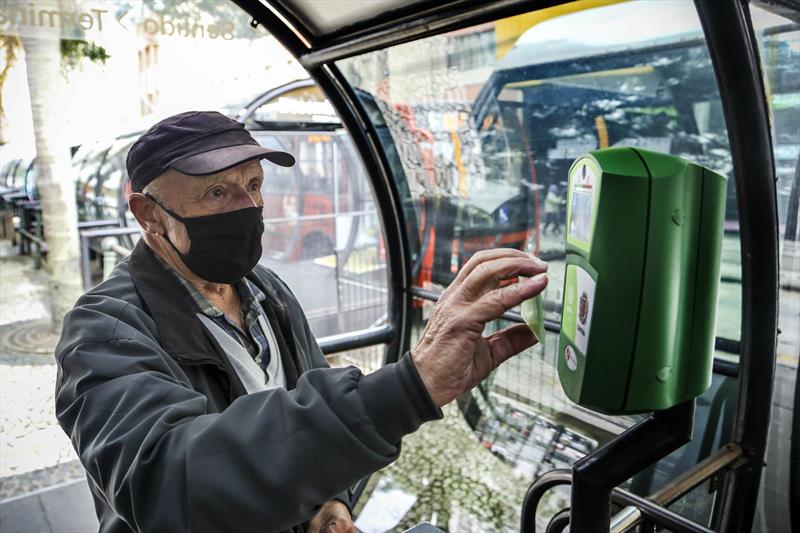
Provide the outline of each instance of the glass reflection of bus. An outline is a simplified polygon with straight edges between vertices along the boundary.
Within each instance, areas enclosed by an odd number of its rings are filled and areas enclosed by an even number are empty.
[[[333,132],[321,131],[314,132],[292,131],[253,131],[254,136],[260,144],[289,152],[295,155],[297,161],[295,167],[287,168],[264,164],[265,179],[262,194],[264,202],[265,230],[263,242],[264,253],[271,258],[285,260],[311,259],[329,255],[344,247],[354,225],[366,206],[362,190],[365,179],[358,163],[349,138],[341,129]]]
[[[535,215],[532,193],[535,188],[527,179],[508,184],[505,179],[491,181],[482,179],[487,173],[508,178],[507,154],[501,154],[495,165],[482,165],[475,137],[467,143],[460,133],[470,131],[469,105],[449,102],[416,106],[388,103],[364,91],[356,91],[372,120],[392,168],[406,175],[405,183],[411,190],[403,192],[405,218],[412,251],[414,284],[421,287],[429,283],[448,285],[462,265],[476,252],[488,248],[505,247],[523,249],[529,237]],[[448,149],[455,150],[462,155],[453,159],[442,147],[443,142]],[[478,180],[488,185],[476,191],[475,186]],[[472,149],[472,161],[465,152],[468,143]],[[441,175],[450,175],[452,179],[442,180]]]
[[[710,58],[695,19],[683,6],[669,8],[647,2],[634,6],[623,4],[601,8],[609,24],[622,26],[635,12],[638,17],[655,16],[658,11],[671,20],[656,34],[650,33],[638,38],[620,27],[615,39],[606,38],[616,32],[604,30],[602,39],[592,39],[592,28],[597,24],[598,10],[582,11],[542,22],[521,35],[513,47],[497,65],[475,102],[475,122],[485,126],[484,135],[489,143],[503,138],[511,150],[526,154],[520,161],[519,173],[534,176],[542,191],[553,185],[563,192],[569,164],[582,153],[600,148],[632,145],[678,155],[729,175],[732,168],[723,115]],[[736,219],[733,180],[729,180],[728,219]]]
[[[364,145],[379,140],[380,166],[392,175],[399,195],[414,272],[409,281],[416,302],[435,300],[468,256],[471,240],[485,231],[487,249],[514,232],[497,209],[518,196],[522,208],[514,220],[527,234],[526,248],[549,260],[550,285],[545,296],[545,312],[550,321],[547,345],[520,356],[458,402],[467,424],[477,433],[482,446],[516,469],[526,462],[541,462],[542,441],[522,448],[528,429],[516,427],[516,416],[502,407],[507,397],[549,415],[575,433],[553,441],[549,464],[570,464],[593,448],[584,441],[602,444],[636,421],[631,419],[607,419],[563,401],[552,373],[564,263],[563,236],[543,235],[540,216],[546,191],[552,186],[563,195],[569,164],[586,151],[615,146],[636,146],[681,156],[730,177],[719,299],[715,372],[711,389],[698,400],[695,439],[678,454],[637,475],[630,486],[644,496],[701,461],[735,436],[738,384],[732,371],[751,325],[742,322],[743,289],[742,270],[737,206],[749,201],[734,190],[735,178],[745,184],[750,176],[734,175],[731,149],[715,69],[695,6],[690,2],[639,2],[576,2],[498,20],[433,35],[423,34],[335,59],[335,65],[358,98],[355,115],[368,118]],[[797,47],[797,25],[771,17],[768,33],[755,17],[753,23],[770,54],[762,57],[774,122],[778,210],[787,228],[798,212],[791,200],[797,160]],[[463,69],[453,68],[454,41],[467,38],[476,44],[463,55],[483,62]],[[696,519],[704,522],[720,498],[696,493],[690,497],[699,509]],[[426,314],[412,315],[413,328],[425,328]],[[464,148],[478,146],[479,161],[470,160]],[[730,124],[731,132],[742,131],[742,124]],[[513,33],[507,48],[500,42]]]
[[[365,174],[350,139],[329,102],[312,80],[303,78],[269,90],[242,106],[234,116],[245,124],[261,145],[289,152],[296,157],[296,166],[289,168],[263,164],[265,178],[263,188],[265,227],[263,245],[265,257],[280,260],[305,260],[328,256],[338,251],[348,254],[357,240],[365,235],[364,225],[377,223]],[[373,232],[377,251],[380,230],[375,227]]]

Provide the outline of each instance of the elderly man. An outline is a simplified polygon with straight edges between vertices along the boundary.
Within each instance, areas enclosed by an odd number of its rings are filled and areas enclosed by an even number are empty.
[[[401,438],[425,422],[442,417],[439,408],[478,383],[503,361],[537,341],[525,324],[483,337],[484,324],[544,289],[546,264],[516,250],[483,251],[467,263],[443,296],[413,352],[365,377],[355,367],[329,369],[297,302],[284,282],[258,264],[261,254],[263,158],[282,167],[294,164],[292,155],[260,147],[242,125],[215,112],[188,112],[165,119],[151,128],[132,146],[126,162],[132,184],[129,206],[144,232],[132,255],[117,266],[108,279],[84,295],[66,317],[56,355],[59,367],[55,411],[86,469],[102,532],[254,531],[354,532],[346,490],[358,480],[391,463],[399,455]],[[531,280],[504,286],[501,282],[522,275]]]

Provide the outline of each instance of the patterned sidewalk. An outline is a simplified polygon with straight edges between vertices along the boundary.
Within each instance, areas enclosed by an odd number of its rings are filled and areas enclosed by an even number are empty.
[[[83,472],[68,438],[57,424],[54,414],[54,391],[56,372],[53,350],[57,341],[57,334],[50,331],[48,276],[44,270],[35,270],[32,258],[17,255],[16,250],[8,241],[0,241],[0,501],[83,477]]]

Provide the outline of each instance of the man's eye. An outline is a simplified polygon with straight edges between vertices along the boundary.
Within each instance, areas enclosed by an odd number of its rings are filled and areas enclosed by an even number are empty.
[[[253,182],[250,187],[251,187],[251,191],[255,192],[260,190],[260,184],[256,182]]]
[[[213,198],[221,198],[223,195],[223,190],[219,188],[215,188],[217,189],[212,189],[210,193]]]

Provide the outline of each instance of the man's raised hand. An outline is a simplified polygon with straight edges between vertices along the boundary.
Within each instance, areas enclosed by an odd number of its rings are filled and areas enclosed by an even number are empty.
[[[505,360],[539,341],[526,324],[517,324],[484,338],[483,331],[486,323],[498,318],[507,311],[541,292],[547,285],[547,263],[516,249],[495,249],[476,253],[464,266],[455,279],[442,295],[417,345],[412,351],[412,357],[422,380],[436,405],[441,407],[476,385]],[[501,286],[502,281],[525,275],[528,279],[522,282]]]

